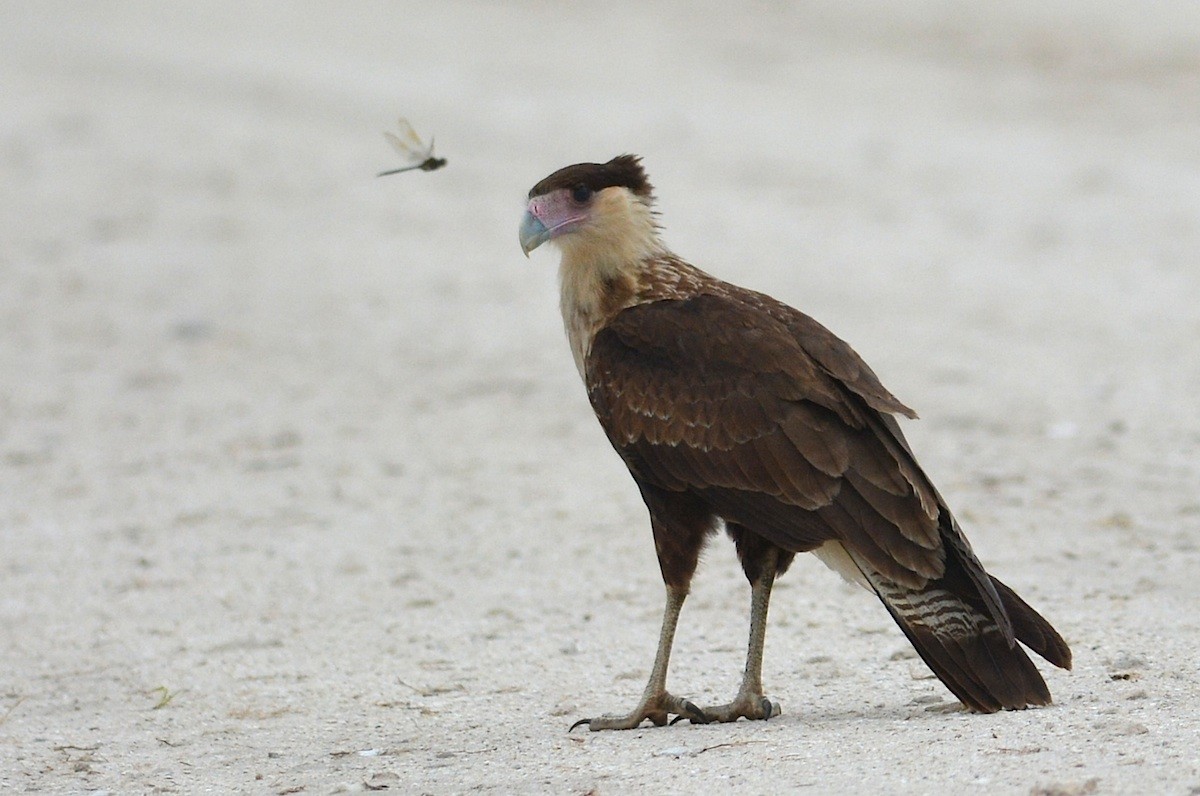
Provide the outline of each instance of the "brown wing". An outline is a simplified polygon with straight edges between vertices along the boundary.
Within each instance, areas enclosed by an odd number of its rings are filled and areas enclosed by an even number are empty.
[[[831,377],[886,417],[901,443],[907,450],[907,445],[889,415],[899,414],[915,420],[918,414],[898,400],[882,384],[874,372],[851,347],[814,319],[767,295],[742,289],[738,296],[744,303],[782,323],[808,355]]]
[[[596,336],[585,366],[589,396],[603,426],[636,478],[668,490],[696,492],[717,514],[746,526],[785,549],[804,552],[832,539],[841,541],[882,575],[901,585],[917,587],[943,574],[945,564],[940,499],[880,411],[912,413],[891,395],[850,348],[814,322],[781,304],[767,312],[764,295],[746,293],[733,296],[700,295],[684,300],[654,302],[624,310]]]

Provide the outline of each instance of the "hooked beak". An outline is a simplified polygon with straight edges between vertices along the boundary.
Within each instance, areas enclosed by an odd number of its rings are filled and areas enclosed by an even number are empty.
[[[527,257],[531,251],[547,241],[577,230],[587,221],[587,210],[571,200],[568,191],[560,189],[555,191],[530,198],[520,226],[519,235],[521,246]]]
[[[531,209],[527,209],[521,221],[519,232],[519,239],[524,254],[528,259],[529,253],[551,238],[551,230],[535,215]]]

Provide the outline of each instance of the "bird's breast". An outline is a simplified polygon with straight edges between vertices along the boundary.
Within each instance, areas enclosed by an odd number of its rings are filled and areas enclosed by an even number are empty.
[[[567,306],[564,301],[563,316],[565,329],[572,354],[579,374],[586,382],[585,367],[585,362],[596,332],[595,324],[590,315],[577,306]]]
[[[634,264],[579,261],[564,258],[560,273],[561,292],[560,305],[566,331],[576,365],[581,377],[585,377],[584,365],[594,337],[607,322],[622,310],[636,302],[637,279]]]

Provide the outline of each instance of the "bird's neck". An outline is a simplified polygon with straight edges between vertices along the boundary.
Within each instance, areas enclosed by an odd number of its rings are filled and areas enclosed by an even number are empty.
[[[595,335],[620,312],[631,307],[658,301],[687,299],[702,293],[724,294],[729,286],[676,256],[661,245],[657,250],[645,253],[638,260],[616,265],[585,264],[564,257],[560,268],[561,290],[561,311],[577,369],[586,380],[585,363]]]
[[[608,215],[581,234],[564,236],[559,240],[562,251],[560,270],[561,310],[577,368],[583,374],[585,360],[595,334],[617,313],[640,302],[641,288],[654,261],[671,256],[661,241],[650,209],[638,203],[633,203],[622,212]]]
[[[606,257],[593,259],[570,256],[565,250],[560,269],[560,304],[565,327],[577,368],[582,376],[584,372],[584,363],[595,334],[618,312],[636,303],[642,259],[626,261]]]

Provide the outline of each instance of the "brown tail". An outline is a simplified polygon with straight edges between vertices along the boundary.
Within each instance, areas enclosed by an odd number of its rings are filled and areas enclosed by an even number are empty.
[[[963,594],[961,578],[951,576],[931,583],[919,591],[886,580],[859,563],[871,585],[926,664],[970,710],[985,713],[1051,703],[1051,695],[1040,673],[1016,640],[1023,643],[1056,666],[1069,669],[1072,657],[1068,646],[1049,623],[999,580],[990,578],[1013,630],[1010,637],[987,608],[983,598],[970,593]]]
[[[1036,611],[1006,585],[993,576],[989,576],[1003,603],[1004,608],[1011,620],[1016,638],[1030,649],[1055,666],[1067,670],[1072,669],[1072,654],[1067,644],[1053,627]]]

